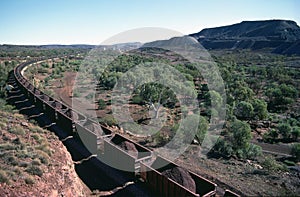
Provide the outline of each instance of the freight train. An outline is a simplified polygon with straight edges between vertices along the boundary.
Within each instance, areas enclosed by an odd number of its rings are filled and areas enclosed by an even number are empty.
[[[13,70],[14,83],[28,99],[33,104],[51,120],[52,124],[55,124],[63,130],[67,136],[79,138],[93,156],[94,154],[100,161],[117,168],[121,169],[129,176],[140,180],[152,191],[161,196],[215,196],[217,185],[211,181],[179,166],[171,161],[161,156],[153,154],[151,150],[129,139],[122,135],[114,133],[107,127],[96,122],[88,118],[84,115],[43,92],[32,85],[23,75],[25,70],[28,66],[44,60],[40,59],[22,63]],[[193,180],[195,187],[193,191],[185,186],[168,177],[163,173],[167,170],[171,170],[179,167],[185,171]],[[125,142],[135,146],[134,147],[139,152],[135,155],[123,149],[120,145]],[[226,189],[224,196],[238,196],[238,195]]]

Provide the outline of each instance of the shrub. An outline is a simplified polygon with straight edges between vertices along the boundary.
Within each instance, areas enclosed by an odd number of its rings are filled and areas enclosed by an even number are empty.
[[[250,143],[248,147],[245,149],[245,153],[244,157],[247,158],[253,159],[262,154],[262,148],[260,146]]]
[[[43,145],[36,146],[36,149],[40,150],[46,153],[50,156],[52,155],[52,152],[50,148],[46,142],[45,144],[41,144]]]
[[[88,100],[90,100],[94,98],[94,93],[90,93],[84,97]]]
[[[34,184],[35,182],[34,178],[31,176],[26,176],[25,181],[26,184]]]
[[[38,160],[42,161],[40,162],[47,165],[49,162],[49,155],[46,153],[40,150],[37,150],[36,153],[36,157],[40,159]]]
[[[6,150],[13,150],[17,147],[9,143],[2,143],[4,144],[0,144],[0,150],[3,150],[1,151]]]
[[[32,160],[31,164],[37,166],[41,165],[41,164],[40,160],[36,159]]]
[[[132,97],[132,103],[135,104],[142,104],[144,101],[142,97],[138,95],[136,95]]]
[[[222,138],[219,138],[216,143],[214,147],[214,150],[218,152],[219,153],[224,154],[224,155],[229,157],[232,156],[233,152],[233,150],[231,144],[227,142],[227,141]]]
[[[297,143],[293,145],[291,151],[291,155],[295,157],[296,159],[296,161],[300,161],[300,143]]]
[[[106,104],[104,100],[103,99],[99,99],[98,102],[98,109],[102,110],[106,108]]]
[[[9,129],[9,132],[17,135],[25,135],[26,133],[24,129],[22,129],[24,128],[18,125],[17,125],[14,127]]]
[[[277,139],[279,135],[277,130],[275,129],[270,129],[269,131],[270,132],[264,133],[263,137],[263,141],[268,143],[272,143]]]
[[[0,122],[0,129],[5,129],[7,126],[8,125],[4,122]]]
[[[8,183],[9,181],[8,177],[5,171],[4,171],[0,169],[0,183]]]
[[[295,125],[292,129],[291,133],[294,140],[296,141],[300,135],[300,127],[296,126]]]
[[[106,115],[101,119],[100,120],[101,123],[105,123],[110,126],[117,125],[117,122],[112,115]]]
[[[9,156],[7,159],[7,160],[9,163],[10,164],[14,166],[18,165],[18,161],[16,157],[14,156]]]
[[[26,167],[30,164],[28,162],[24,161],[20,161],[19,164],[20,167]]]
[[[31,137],[37,141],[41,140],[40,139],[40,135],[36,134],[32,134]]]
[[[285,123],[282,123],[278,125],[278,129],[280,134],[281,134],[284,139],[288,139],[290,137],[292,128],[291,127],[289,124]]]
[[[35,126],[30,126],[29,128],[31,132],[36,133],[44,133],[45,132],[44,129],[40,128],[42,127],[37,126],[33,125]]]
[[[166,144],[168,140],[159,132],[158,132],[156,133],[152,136],[152,137],[155,145],[159,147],[164,145]]]
[[[261,163],[262,166],[269,171],[286,171],[286,167],[284,165],[280,165],[273,157],[266,157]]]
[[[41,176],[43,175],[43,171],[42,170],[39,166],[35,166],[31,165],[32,166],[27,167],[25,171],[30,174],[32,175],[36,175]]]

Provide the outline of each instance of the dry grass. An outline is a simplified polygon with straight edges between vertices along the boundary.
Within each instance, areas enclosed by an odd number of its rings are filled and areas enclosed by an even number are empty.
[[[22,126],[17,125],[9,129],[9,132],[17,135],[21,135],[22,136],[26,134],[26,133]]]
[[[54,138],[49,132],[27,121],[24,116],[16,113],[12,113],[0,111],[0,177],[0,183],[4,183],[11,184],[22,181],[29,185],[36,183],[35,176],[42,176],[46,168],[49,164],[50,159],[50,155],[52,155],[52,150],[48,142],[48,138]],[[25,124],[20,124],[21,122],[27,123]]]

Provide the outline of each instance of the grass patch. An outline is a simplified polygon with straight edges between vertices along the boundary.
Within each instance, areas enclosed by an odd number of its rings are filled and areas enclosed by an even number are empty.
[[[25,161],[20,161],[19,163],[19,167],[24,167],[25,168],[29,166],[29,163]]]
[[[24,119],[24,116],[22,114],[16,113],[12,115],[14,116],[13,117],[16,119]]]
[[[0,144],[0,150],[4,151],[5,150],[15,150],[16,148],[17,147],[12,144],[7,142],[6,143]]]
[[[36,133],[45,133],[45,130],[38,126],[33,125],[35,126],[30,126],[29,129],[31,132]]]
[[[39,142],[40,139],[41,141],[41,139],[40,135],[35,133],[36,134],[32,134],[31,137],[37,141]]]
[[[0,122],[0,129],[6,129],[7,125],[5,122]]]
[[[38,150],[40,150],[46,153],[50,156],[52,155],[52,152],[50,148],[47,143],[34,147]]]
[[[9,181],[8,177],[6,172],[2,170],[0,170],[0,183],[8,183]]]
[[[31,176],[29,175],[25,177],[25,183],[30,185],[35,183],[35,179]]]
[[[38,160],[42,161],[40,162],[47,165],[49,164],[49,155],[46,153],[40,150],[37,150],[36,153],[36,157],[40,159]]]
[[[42,169],[38,166],[30,165],[32,166],[28,166],[25,171],[28,173],[32,175],[36,175],[41,177],[43,174],[43,173]]]
[[[41,161],[39,159],[35,158],[36,159],[32,160],[31,164],[34,166],[40,166],[41,165]]]
[[[9,129],[9,132],[17,135],[21,135],[22,136],[26,134],[25,130],[23,129],[24,128],[18,125],[17,125],[14,127]]]

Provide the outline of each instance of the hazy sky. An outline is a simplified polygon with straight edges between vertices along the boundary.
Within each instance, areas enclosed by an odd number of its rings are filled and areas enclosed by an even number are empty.
[[[249,1],[241,0],[154,0],[0,0],[0,44],[99,44],[104,40],[114,35],[127,30],[144,27],[159,27],[171,29],[186,34],[194,33],[199,31],[204,28],[233,24],[246,20],[287,19],[296,21],[300,26],[300,16],[299,12],[300,4],[300,0],[253,0]]]

